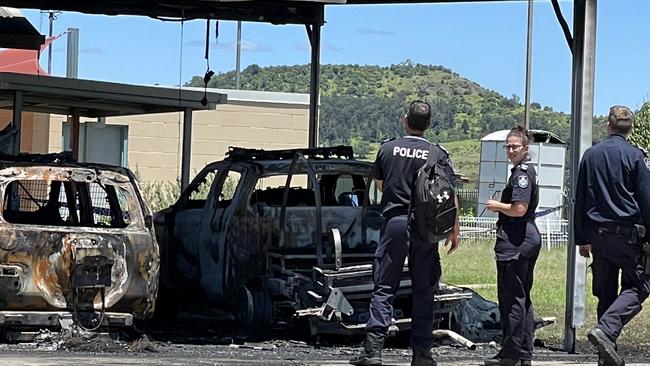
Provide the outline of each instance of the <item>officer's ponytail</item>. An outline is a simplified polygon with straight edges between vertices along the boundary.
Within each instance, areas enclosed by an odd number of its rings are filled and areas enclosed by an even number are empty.
[[[532,135],[528,129],[523,126],[519,125],[515,126],[517,127],[512,128],[508,134],[506,139],[512,136],[518,137],[521,139],[522,143],[524,146],[528,146],[530,142],[531,140],[532,142]]]

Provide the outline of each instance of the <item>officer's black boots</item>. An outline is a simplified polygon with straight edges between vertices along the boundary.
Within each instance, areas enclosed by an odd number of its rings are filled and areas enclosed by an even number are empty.
[[[437,366],[437,362],[433,358],[430,348],[419,347],[413,349],[413,355],[412,359],[411,366]]]
[[[529,366],[533,363],[529,360],[524,360],[505,358],[500,357],[497,353],[497,355],[491,358],[484,359],[484,365],[487,366]]]
[[[362,352],[357,356],[351,359],[349,363],[353,365],[359,365],[366,366],[375,365],[382,366],[382,351],[385,339],[385,335],[373,332],[368,332],[365,339]]]
[[[614,343],[600,328],[593,328],[587,335],[590,343],[598,349],[599,357],[599,365],[608,366],[621,366],[625,365],[624,361],[618,354]]]

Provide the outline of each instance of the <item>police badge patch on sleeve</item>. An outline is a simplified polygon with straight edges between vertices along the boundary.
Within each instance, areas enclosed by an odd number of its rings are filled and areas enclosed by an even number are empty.
[[[646,158],[644,159],[646,170],[650,171],[650,158]]]
[[[525,189],[528,187],[529,183],[528,177],[525,175],[520,175],[517,180],[517,184],[520,188]]]

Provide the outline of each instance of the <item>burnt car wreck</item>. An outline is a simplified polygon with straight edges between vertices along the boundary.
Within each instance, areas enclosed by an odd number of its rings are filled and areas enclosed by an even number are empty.
[[[0,156],[0,283],[0,331],[5,330],[7,334],[38,328],[62,328],[74,323],[85,329],[96,329],[102,326],[131,326],[134,320],[150,318],[154,313],[158,282],[159,254],[152,227],[150,211],[142,197],[133,174],[127,169],[98,164],[75,163],[65,154]]]
[[[225,160],[209,164],[196,177],[173,206],[154,215],[154,222],[161,251],[161,305],[167,307],[175,301],[202,303],[217,307],[230,307],[237,318],[249,324],[268,325],[275,320],[309,319],[312,334],[350,334],[363,331],[368,315],[368,305],[373,287],[372,262],[383,219],[379,205],[380,193],[375,188],[371,176],[372,163],[354,160],[351,147],[338,147],[271,151],[231,148]],[[399,294],[395,302],[394,320],[390,332],[410,329],[411,287],[408,265],[404,265]],[[452,286],[444,286],[436,297],[436,314],[448,325],[456,304],[473,296],[469,291]]]

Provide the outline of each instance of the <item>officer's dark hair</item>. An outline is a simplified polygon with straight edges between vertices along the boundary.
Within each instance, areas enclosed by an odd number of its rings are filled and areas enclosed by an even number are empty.
[[[630,132],[633,127],[634,119],[633,114],[630,109],[624,106],[612,106],[610,110],[608,118],[608,122],[612,132],[620,134],[626,135]]]
[[[520,138],[522,142],[523,145],[525,146],[529,145],[530,141],[532,141],[532,135],[530,131],[526,128],[524,126],[518,125],[517,126],[511,129],[506,138],[506,139],[512,136],[515,136]]]
[[[410,128],[420,131],[423,131],[430,127],[431,122],[431,108],[430,104],[425,101],[417,100],[410,103],[407,114],[407,123]]]

